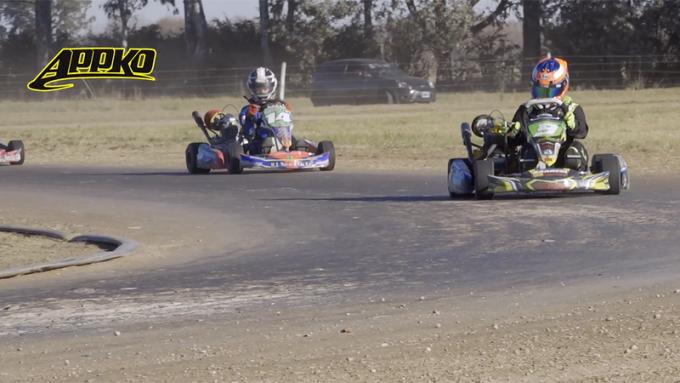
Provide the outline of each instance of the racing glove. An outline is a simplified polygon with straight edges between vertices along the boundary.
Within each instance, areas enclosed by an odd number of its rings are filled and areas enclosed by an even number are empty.
[[[515,122],[511,122],[507,123],[507,135],[513,137],[517,135],[520,131],[521,127],[521,123],[518,121],[513,121]]]
[[[259,111],[260,110],[260,106],[256,104],[252,103],[248,105],[248,109],[247,114],[249,117],[255,117]]]
[[[562,106],[564,114],[564,120],[566,124],[568,129],[573,130],[576,126],[576,122],[574,112],[578,104],[574,103],[569,96],[565,96]]]
[[[521,123],[517,122],[494,121],[491,131],[493,134],[515,136],[519,131]]]

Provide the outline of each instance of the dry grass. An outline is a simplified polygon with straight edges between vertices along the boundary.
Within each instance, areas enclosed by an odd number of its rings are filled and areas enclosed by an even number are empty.
[[[201,132],[193,125],[190,115],[191,110],[205,111],[210,108],[227,104],[242,105],[243,100],[236,98],[167,98],[143,100],[102,99],[78,101],[53,98],[44,102],[0,102],[0,112],[3,117],[2,139],[22,138],[27,146],[29,163],[83,163],[93,165],[130,165],[184,168],[183,150],[189,142],[202,140]],[[498,109],[510,118],[518,104],[526,100],[526,94],[510,94],[469,93],[441,95],[434,105],[389,105],[313,107],[308,99],[292,99],[297,135],[315,140],[330,139],[335,142],[339,157],[339,167],[357,166],[378,168],[417,167],[441,168],[449,157],[463,155],[458,125],[463,121],[469,121],[476,115]],[[672,164],[679,160],[680,132],[676,125],[680,103],[680,88],[620,91],[577,91],[571,95],[584,106],[592,131],[585,143],[591,153],[616,152],[623,154],[634,170],[667,172],[673,169]]]
[[[37,236],[28,236],[19,234],[0,232],[0,270],[3,270],[16,267],[23,267],[36,264],[40,264],[79,256],[83,256],[96,253],[101,251],[98,247],[90,244],[80,242],[72,243],[45,237]]]

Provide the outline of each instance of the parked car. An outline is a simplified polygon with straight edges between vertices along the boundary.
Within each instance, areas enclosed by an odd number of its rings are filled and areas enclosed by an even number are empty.
[[[395,64],[380,60],[366,59],[344,59],[324,63],[319,66],[313,76],[311,100],[315,106],[319,106],[335,104],[402,103],[423,102],[427,103],[436,101],[436,91],[434,85],[426,80],[410,76]]]

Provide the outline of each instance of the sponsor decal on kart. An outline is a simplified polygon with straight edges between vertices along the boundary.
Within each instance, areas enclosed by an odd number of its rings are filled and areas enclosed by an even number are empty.
[[[152,75],[155,65],[157,53],[154,48],[131,48],[127,49],[114,47],[82,47],[80,48],[62,48],[31,82],[27,83],[27,88],[32,91],[45,92],[67,89],[74,87],[73,83],[54,84],[60,81],[80,79],[127,79],[156,81]]]
[[[225,162],[224,155],[221,151],[211,148],[206,144],[199,146],[199,150],[197,156],[197,163],[200,168],[211,169],[220,169],[225,168]]]
[[[243,167],[255,167],[271,169],[280,169],[284,170],[297,169],[302,169],[321,168],[329,165],[330,155],[329,153],[324,153],[322,154],[302,159],[275,159],[245,155],[240,156]]]
[[[17,162],[21,160],[21,154],[20,150],[8,151],[0,150],[0,163],[2,163]]]
[[[533,169],[528,172],[533,177],[542,177],[551,176],[564,177],[568,176],[570,170],[561,168],[548,168],[543,170],[537,169]]]
[[[543,137],[548,136],[548,137],[556,135],[558,130],[559,126],[554,124],[539,124],[535,134],[533,135],[536,137]]]
[[[579,175],[555,179],[514,177],[494,176],[489,176],[489,181],[493,185],[495,193],[512,192],[565,192],[588,191],[604,191],[609,190],[609,172]]]

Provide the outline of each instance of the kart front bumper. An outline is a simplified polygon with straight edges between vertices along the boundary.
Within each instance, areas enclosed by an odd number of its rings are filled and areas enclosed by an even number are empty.
[[[606,191],[610,189],[609,180],[609,171],[598,173],[584,173],[562,177],[548,176],[534,177],[521,175],[515,176],[488,176],[490,189],[495,193],[519,193],[547,192],[547,193],[560,192]]]
[[[242,154],[241,157],[241,165],[245,168],[257,168],[279,170],[311,169],[328,167],[330,163],[330,157],[331,153],[322,153],[322,154],[301,158],[295,158],[295,156],[276,158],[272,158]]]

